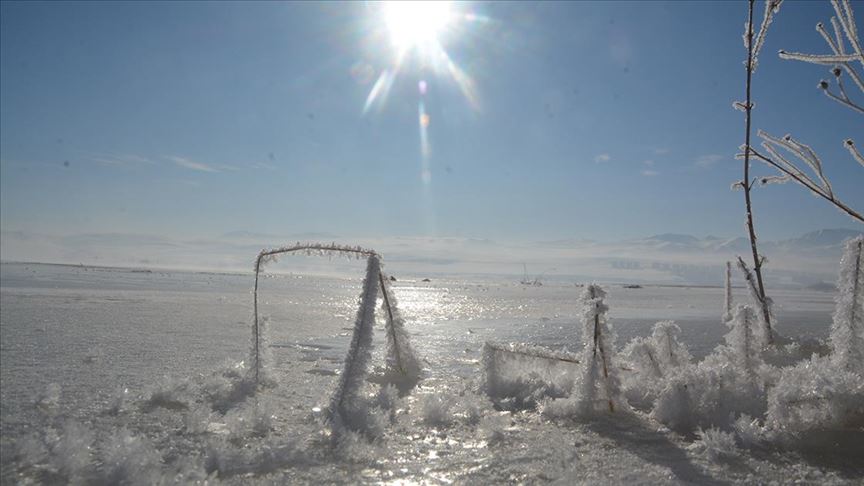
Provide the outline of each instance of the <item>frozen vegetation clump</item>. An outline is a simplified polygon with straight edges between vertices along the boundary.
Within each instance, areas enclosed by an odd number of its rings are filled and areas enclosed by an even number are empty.
[[[698,438],[694,443],[689,446],[689,450],[714,462],[721,461],[727,461],[734,458],[738,455],[738,447],[737,447],[734,434],[714,428],[704,430],[699,429],[697,433]]]
[[[536,346],[514,343],[504,345],[492,343],[486,343],[483,350],[484,381],[481,387],[498,408],[510,410],[532,408],[546,398],[561,398],[569,396],[573,388],[580,356],[571,353],[563,352],[556,352]]]
[[[411,388],[419,381],[421,372],[420,362],[411,344],[404,324],[404,320],[399,312],[396,298],[390,286],[389,280],[379,270],[379,279],[383,296],[383,305],[386,318],[387,350],[387,365],[388,375],[396,385],[403,389]]]
[[[864,237],[858,237],[848,242],[843,256],[838,284],[839,292],[829,338],[833,354],[826,356],[815,356],[792,367],[782,369],[778,382],[768,393],[768,408],[765,427],[768,432],[787,442],[803,439],[805,433],[817,431],[833,431],[864,428],[864,343],[864,267],[862,263],[862,249]]]
[[[582,359],[582,375],[577,394],[578,405],[580,412],[587,414],[598,411],[613,412],[627,408],[623,395],[617,369],[614,365],[614,346],[615,336],[605,317],[609,307],[603,302],[606,294],[598,285],[587,285],[579,300],[582,307],[583,339],[585,343]]]
[[[681,432],[689,432],[698,427],[730,429],[736,416],[744,413],[761,417],[765,410],[765,383],[767,371],[759,350],[753,346],[754,341],[752,329],[757,325],[756,313],[750,306],[738,305],[735,310],[730,332],[725,336],[726,344],[718,347],[714,352],[698,364],[687,366],[669,380],[656,400],[651,416],[672,429]]]
[[[622,375],[622,383],[625,395],[629,403],[635,407],[649,409],[670,378],[691,362],[692,358],[689,352],[679,339],[680,329],[673,321],[662,321],[655,324],[651,336],[633,338],[621,352],[622,362],[626,368]]]
[[[864,267],[864,236],[860,236],[847,243],[841,263],[841,267],[838,283],[839,294],[836,300],[836,306],[831,329],[830,340],[834,362],[837,366],[846,370],[864,373]]]

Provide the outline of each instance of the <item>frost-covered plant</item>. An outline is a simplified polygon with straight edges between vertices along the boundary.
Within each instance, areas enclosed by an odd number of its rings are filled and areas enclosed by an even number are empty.
[[[828,45],[831,54],[813,54],[779,51],[780,58],[830,66],[830,72],[837,86],[837,93],[832,91],[830,82],[824,79],[816,85],[828,97],[860,114],[864,114],[864,107],[858,102],[853,101],[848,94],[843,79],[844,72],[852,79],[855,86],[864,94],[864,80],[857,70],[858,63],[864,67],[864,54],[858,33],[851,2],[847,0],[830,0],[837,17],[831,17],[833,35],[829,34],[822,23],[817,24],[816,29]],[[824,172],[821,159],[811,147],[795,139],[789,134],[782,137],[777,137],[761,130],[757,133],[762,140],[763,154],[754,149],[748,141],[745,146],[743,157],[748,161],[750,155],[778,171],[778,175],[760,178],[762,184],[779,183],[794,181],[856,220],[864,223],[864,216],[838,198]],[[864,158],[850,137],[841,142],[855,161],[864,166]],[[781,153],[781,149],[787,154],[791,154],[794,158],[788,157]],[[745,177],[744,184],[750,180]]]
[[[389,279],[385,278],[383,273],[379,273],[379,278],[383,299],[382,305],[386,319],[387,351],[387,367],[390,375],[398,378],[398,383],[409,388],[415,384],[420,378],[421,368],[419,360],[412,346],[404,325],[404,320],[399,311],[396,298],[389,284]]]
[[[518,343],[502,344],[488,342],[484,344],[482,361],[484,372],[481,388],[500,408],[509,409],[533,408],[537,403],[546,398],[561,398],[570,395],[574,385],[574,371],[579,363],[579,356],[563,351],[554,351],[541,347]]]
[[[847,370],[864,373],[864,236],[860,236],[847,242],[842,260],[838,284],[839,294],[836,299],[836,308],[834,314],[829,338],[836,365]]]
[[[582,359],[582,377],[576,397],[580,404],[580,412],[589,413],[598,409],[612,412],[626,408],[626,402],[623,397],[618,372],[614,365],[614,336],[606,318],[607,307],[603,300],[606,294],[599,286],[593,284],[586,286],[580,298],[582,310],[583,338],[585,344]]]
[[[678,336],[680,329],[673,321],[662,321],[655,324],[651,336],[645,338],[639,337],[635,338],[622,350],[621,355],[629,367],[627,372],[622,375],[622,382],[624,390],[629,402],[635,406],[646,406],[650,408],[659,393],[665,387],[667,379],[683,367],[689,365],[692,358],[684,345],[679,341]]]
[[[741,375],[734,364],[728,346],[720,346],[717,351],[698,364],[685,367],[667,381],[665,387],[659,395],[650,416],[672,429],[681,432],[692,432],[698,427],[717,427],[723,429],[731,428],[736,416],[742,414],[761,416],[766,411],[764,386]]]
[[[773,314],[773,300],[762,292],[757,287],[758,280],[750,271],[743,259],[739,255],[738,260],[738,265],[744,276],[753,301],[760,311],[758,317],[760,325],[754,334],[758,340],[759,347],[763,347],[774,343],[775,333],[772,327],[772,321],[776,324],[776,320]]]
[[[697,430],[698,439],[687,448],[695,453],[703,456],[712,461],[719,461],[728,460],[738,455],[738,449],[735,440],[735,435],[715,428],[710,428],[705,430],[701,429]]]
[[[734,312],[734,317],[730,324],[732,329],[725,337],[733,364],[739,374],[752,381],[756,381],[758,373],[764,365],[760,355],[761,350],[758,346],[758,340],[754,338],[753,330],[757,323],[756,314],[752,308],[746,305],[738,305]]]
[[[852,430],[864,427],[864,378],[860,369],[850,370],[838,367],[830,357],[814,356],[809,360],[792,367],[783,369],[776,385],[769,390],[766,420],[766,429],[784,441],[794,443],[803,438],[805,433],[818,430]]]
[[[746,64],[746,98],[744,102],[737,101],[732,104],[736,108],[745,112],[745,136],[743,160],[743,176],[741,180],[733,184],[733,188],[743,188],[745,203],[747,227],[758,292],[759,300],[764,303],[766,299],[761,268],[765,260],[758,252],[751,197],[751,192],[753,184],[750,179],[750,167],[751,125],[753,104],[751,98],[752,77],[758,63],[758,55],[765,41],[766,34],[775,14],[779,11],[782,0],[767,0],[765,4],[764,16],[759,29],[758,35],[754,38],[753,22],[754,0],[749,0],[748,21],[745,25],[744,43],[748,53]],[[770,315],[763,304],[762,310],[766,321],[770,330]]]
[[[371,355],[372,336],[375,319],[375,313],[380,267],[377,255],[368,256],[366,275],[360,300],[360,304],[355,321],[353,336],[338,385],[331,399],[328,413],[335,445],[339,440],[339,436],[346,430],[355,430],[362,428],[368,411],[364,405],[366,401],[362,394],[362,389],[366,376]]]
[[[698,364],[685,366],[665,381],[665,386],[659,394],[651,413],[652,417],[671,428],[683,432],[690,432],[699,427],[716,427],[727,429],[732,428],[736,416],[743,413],[760,417],[766,409],[765,383],[768,379],[767,367],[761,357],[761,349],[756,346],[752,331],[757,321],[755,313],[750,306],[738,305],[730,322],[731,330],[726,336],[726,345],[719,346],[714,352]]]
[[[724,306],[725,310],[723,316],[723,322],[729,322],[732,318],[732,312],[733,302],[731,280],[731,262],[727,261],[726,263],[725,278],[725,297]]]
[[[250,369],[254,374],[254,380],[256,385],[260,384],[262,367],[262,349],[267,347],[262,345],[262,333],[261,324],[258,313],[258,297],[259,277],[261,272],[268,263],[277,261],[280,256],[289,253],[297,253],[312,256],[343,256],[360,259],[365,257],[369,258],[374,257],[378,258],[378,254],[374,250],[366,249],[356,246],[347,246],[334,243],[327,244],[317,243],[297,243],[293,245],[261,250],[255,259],[254,268],[255,275],[253,291],[253,308],[252,341],[250,349]],[[378,285],[378,280],[373,284]]]

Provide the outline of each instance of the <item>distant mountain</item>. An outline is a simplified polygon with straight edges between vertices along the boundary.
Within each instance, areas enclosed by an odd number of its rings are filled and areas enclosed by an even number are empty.
[[[830,247],[836,247],[842,244],[846,240],[864,234],[864,232],[846,229],[824,229],[804,234],[798,238],[779,242],[779,246],[785,249],[816,249]]]
[[[654,235],[646,239],[649,240],[653,240],[659,242],[683,245],[691,245],[698,244],[700,240],[696,237],[691,235],[683,234],[665,233],[667,234]]]
[[[715,236],[708,236],[701,238],[687,234],[665,233],[643,238],[623,241],[619,243],[631,247],[663,251],[682,252],[715,252],[727,254],[732,253],[745,253],[750,251],[750,240],[744,237],[728,238],[722,238]],[[824,229],[804,234],[797,238],[778,241],[759,240],[758,244],[761,251],[806,251],[839,249],[845,240],[864,234],[864,232],[847,229]],[[537,246],[552,248],[583,248],[597,243],[590,240],[578,239],[561,239],[561,240],[537,242]]]

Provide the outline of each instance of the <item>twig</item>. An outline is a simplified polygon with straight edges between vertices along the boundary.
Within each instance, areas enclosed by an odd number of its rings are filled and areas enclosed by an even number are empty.
[[[752,114],[751,90],[753,67],[753,20],[754,0],[749,0],[747,32],[746,34],[748,53],[746,76],[745,126],[745,142],[743,186],[746,207],[747,225],[755,273],[757,277],[759,296],[764,302],[765,292],[761,269],[762,261],[759,257],[756,243],[757,239],[754,226],[751,198],[751,191],[752,185],[749,181]],[[764,319],[770,330],[770,314],[763,308]]]
[[[815,194],[825,199],[847,214],[860,222],[864,223],[864,216],[854,210],[841,201],[837,199],[831,194],[827,194],[819,187],[815,185],[805,176],[799,172],[797,174],[789,170],[768,157],[760,153],[751,147],[750,151],[752,155],[783,173],[797,182],[810,190]]]

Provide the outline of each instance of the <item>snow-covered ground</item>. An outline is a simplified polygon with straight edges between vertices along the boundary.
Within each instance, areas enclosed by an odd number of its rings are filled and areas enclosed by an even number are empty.
[[[372,440],[349,433],[334,449],[324,417],[341,372],[354,325],[364,266],[358,262],[356,278],[270,275],[261,282],[262,314],[268,316],[269,383],[256,393],[246,378],[252,322],[251,275],[171,272],[5,263],[0,274],[0,414],[3,484],[51,482],[118,483],[183,482],[213,478],[228,482],[358,482],[499,483],[503,482],[628,483],[861,483],[864,479],[864,457],[860,429],[841,436],[811,437],[814,447],[791,447],[774,443],[737,444],[721,433],[675,434],[641,410],[583,418],[556,418],[533,407],[495,407],[484,391],[483,345],[486,341],[531,343],[558,351],[580,352],[583,346],[578,295],[584,290],[573,283],[535,287],[504,281],[399,281],[391,283],[414,347],[423,361],[424,375],[418,386],[401,395],[369,382],[367,389],[382,411],[379,422],[370,425]],[[609,315],[620,349],[634,337],[650,335],[655,321],[675,319],[683,341],[697,360],[707,356],[729,330],[723,322],[723,288],[606,286]],[[825,340],[830,327],[834,293],[786,290],[772,293],[781,334]],[[384,331],[375,329],[372,370],[384,366]],[[561,363],[562,373],[577,375],[579,365]],[[747,302],[744,290],[735,289],[735,301]]]

